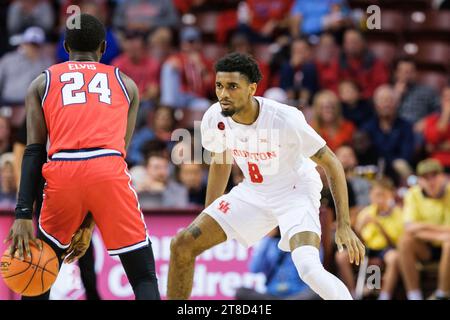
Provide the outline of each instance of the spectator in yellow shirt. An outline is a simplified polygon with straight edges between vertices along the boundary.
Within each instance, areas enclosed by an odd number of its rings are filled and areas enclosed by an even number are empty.
[[[419,274],[415,264],[419,261],[440,261],[437,289],[432,297],[439,299],[448,299],[450,294],[450,184],[447,180],[442,166],[437,160],[427,159],[420,162],[417,167],[418,185],[409,189],[404,199],[405,232],[399,243],[400,267],[407,291],[407,298],[413,300],[422,300],[423,296],[420,289]]]
[[[384,262],[385,268],[383,278],[381,291],[379,297],[380,300],[389,300],[391,298],[399,277],[399,262],[397,249],[395,249],[397,242],[403,231],[403,221],[402,210],[396,206],[395,199],[395,187],[393,183],[390,179],[384,178],[373,182],[370,192],[370,205],[362,210],[359,214],[356,222],[355,229],[360,235],[366,247],[368,258],[379,258]],[[355,291],[355,281],[352,268],[348,261],[348,254],[345,250],[336,254],[336,260],[342,279],[352,293]]]

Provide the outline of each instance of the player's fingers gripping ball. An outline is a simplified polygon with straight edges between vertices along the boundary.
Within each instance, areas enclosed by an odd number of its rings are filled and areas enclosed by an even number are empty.
[[[4,252],[1,261],[0,273],[6,285],[14,292],[24,296],[36,296],[44,293],[49,290],[52,285],[56,280],[59,269],[59,264],[57,256],[51,247],[41,240],[35,240],[41,243],[42,249],[40,251],[33,242],[29,241],[31,256],[24,255],[23,261],[16,257],[12,257],[9,253],[9,248]]]

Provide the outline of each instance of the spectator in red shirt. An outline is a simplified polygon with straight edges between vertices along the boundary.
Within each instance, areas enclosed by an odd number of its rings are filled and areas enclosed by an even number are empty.
[[[352,141],[352,137],[355,131],[355,127],[351,122],[344,119],[342,115],[341,109],[338,97],[333,92],[326,90],[320,92],[315,96],[313,104],[314,112],[313,128],[321,135],[326,142],[329,148],[334,151],[342,145],[344,144],[348,144]]]
[[[335,82],[335,75],[328,71],[332,63],[338,58],[339,54],[339,47],[336,43],[335,39],[331,33],[323,33],[320,37],[318,45],[316,46],[314,54],[315,62],[319,77],[319,83],[321,88],[329,88],[333,86]]]
[[[161,78],[161,104],[177,108],[187,108],[204,111],[210,106],[210,102],[206,99],[213,94],[214,85],[213,84],[212,64],[205,57],[202,53],[201,38],[201,33],[196,27],[187,27],[182,30],[180,35],[181,43],[181,52],[180,52],[169,57],[162,67]]]
[[[425,127],[424,132],[426,143],[427,151],[430,151],[431,157],[439,161],[445,168],[447,172],[450,172],[450,84],[449,82],[443,90],[441,96],[441,109],[439,113],[435,113],[425,118]]]
[[[362,89],[362,98],[371,98],[376,88],[381,85],[389,82],[389,72],[387,66],[380,60],[375,57],[367,48],[364,37],[358,29],[349,29],[344,33],[343,50],[339,56],[334,60],[327,69],[321,70],[322,72],[326,72],[326,75],[322,75],[321,79],[327,79],[326,88],[337,92],[338,85],[341,80],[352,80],[360,85]]]
[[[119,67],[120,70],[126,74],[136,82],[138,88],[141,101],[146,101],[156,99],[159,94],[159,80],[160,66],[159,62],[148,55],[145,34],[137,31],[126,31],[123,43],[123,48],[124,52],[111,62],[113,65]]]
[[[289,29],[289,14],[293,1],[294,0],[248,0],[239,8],[238,19],[240,24],[239,29],[249,34],[251,42],[266,42],[271,40],[275,34],[276,31],[280,29]]]

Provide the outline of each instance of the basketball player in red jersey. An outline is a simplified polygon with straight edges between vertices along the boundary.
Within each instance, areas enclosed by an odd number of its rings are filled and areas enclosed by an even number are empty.
[[[69,61],[52,66],[33,81],[29,88],[26,99],[27,129],[27,144],[23,159],[21,180],[15,221],[10,233],[12,254],[16,251],[21,258],[30,252],[28,241],[33,240],[32,213],[41,174],[46,180],[43,203],[39,224],[38,237],[50,244],[60,258],[69,254],[69,261],[82,255],[89,244],[94,224],[98,227],[110,255],[118,254],[137,299],[160,299],[155,272],[155,265],[151,245],[136,194],[131,185],[131,179],[124,159],[135,125],[139,102],[138,91],[135,83],[116,68],[98,62],[106,48],[104,26],[93,16],[82,14],[69,19],[79,19],[79,28],[66,29],[64,45],[70,56]],[[49,299],[48,292],[36,299]]]

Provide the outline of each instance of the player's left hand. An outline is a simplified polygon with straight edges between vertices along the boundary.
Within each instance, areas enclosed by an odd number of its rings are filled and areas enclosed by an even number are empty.
[[[4,240],[4,244],[10,241],[12,242],[10,246],[9,251],[10,256],[15,256],[18,252],[18,258],[23,261],[27,257],[31,257],[31,251],[29,245],[29,241],[31,241],[41,250],[42,248],[40,243],[36,239],[34,235],[33,221],[30,219],[16,219],[13,225],[10,230],[8,237]]]
[[[93,230],[92,228],[81,228],[73,235],[70,245],[63,255],[62,254],[62,259],[65,263],[69,264],[77,260],[83,256],[89,247],[91,241]]]
[[[336,232],[335,239],[339,252],[343,251],[343,246],[345,246],[348,252],[350,261],[351,263],[355,262],[357,266],[358,264],[364,260],[365,252],[365,247],[351,228],[352,227],[345,225],[347,226],[338,226]]]

